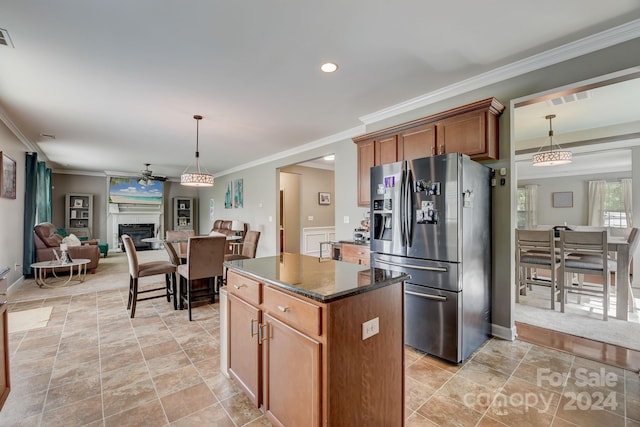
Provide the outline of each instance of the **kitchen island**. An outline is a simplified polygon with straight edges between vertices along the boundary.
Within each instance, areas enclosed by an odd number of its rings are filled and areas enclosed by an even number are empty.
[[[227,296],[221,299],[221,365],[274,425],[291,426],[374,425],[399,426],[403,424],[404,402],[403,283],[409,276],[405,274],[338,261],[286,253],[279,256],[225,262],[227,283],[221,292]]]

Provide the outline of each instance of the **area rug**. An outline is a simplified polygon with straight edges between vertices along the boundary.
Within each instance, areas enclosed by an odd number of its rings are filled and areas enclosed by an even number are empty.
[[[16,289],[10,289],[8,295],[10,302],[20,302],[65,296],[79,295],[107,290],[120,289],[126,291],[129,285],[128,261],[125,253],[110,253],[107,258],[101,258],[95,274],[87,274],[84,282],[73,282],[68,286],[41,288],[31,279],[27,279]],[[138,251],[139,263],[150,261],[169,260],[165,249],[158,250]],[[164,277],[155,276],[141,279],[141,283],[160,282],[164,283]]]
[[[638,313],[630,313],[630,321],[624,321],[614,318],[615,312],[615,296],[612,297],[608,321],[602,321],[602,304],[600,298],[582,297],[581,305],[577,303],[575,294],[571,296],[573,303],[565,305],[565,313],[560,312],[560,304],[556,303],[555,311],[550,310],[549,291],[545,288],[534,287],[534,291],[529,291],[527,296],[520,296],[520,304],[515,304],[515,321],[598,341],[612,344],[635,350],[640,351],[640,317]],[[635,292],[636,298],[639,292]]]
[[[49,306],[26,310],[13,312],[8,312],[8,321],[9,333],[26,331],[38,328],[46,327],[49,321],[53,307]]]

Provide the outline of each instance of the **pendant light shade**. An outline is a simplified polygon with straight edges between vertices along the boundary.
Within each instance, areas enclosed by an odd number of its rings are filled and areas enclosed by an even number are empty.
[[[211,174],[201,171],[199,163],[199,122],[202,118],[201,114],[192,116],[196,121],[197,126],[196,143],[196,150],[195,154],[196,162],[196,170],[193,172],[188,172],[189,167],[187,167],[181,176],[181,185],[197,187],[210,187],[214,185],[214,178]]]
[[[549,120],[549,151],[542,151],[545,146],[541,146],[537,153],[533,157],[533,166],[552,166],[572,163],[572,151],[562,150],[560,146],[556,144],[556,149],[554,150],[553,138],[552,119],[556,117],[555,115],[547,115],[545,119]]]

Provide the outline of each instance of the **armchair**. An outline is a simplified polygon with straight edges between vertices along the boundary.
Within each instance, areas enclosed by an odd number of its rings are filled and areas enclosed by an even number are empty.
[[[53,224],[45,222],[38,224],[34,228],[34,241],[36,252],[36,262],[50,261],[56,258],[52,250],[60,251],[60,244],[64,238],[57,233],[57,229]],[[68,246],[68,252],[71,258],[78,259],[82,258],[91,260],[87,266],[87,270],[93,274],[98,266],[100,255],[100,251],[96,240],[85,241],[81,246]]]

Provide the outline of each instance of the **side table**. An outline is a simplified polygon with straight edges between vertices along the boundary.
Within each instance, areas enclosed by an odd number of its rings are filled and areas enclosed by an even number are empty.
[[[76,280],[80,282],[84,282],[86,276],[87,266],[90,262],[90,259],[73,259],[75,260],[63,264],[56,260],[39,262],[31,264],[31,267],[34,271],[34,278],[37,285],[41,287],[56,287],[65,286],[72,280]],[[56,269],[64,269],[68,267],[69,269],[69,274],[67,278],[56,276]],[[53,275],[55,279],[47,284],[47,275],[49,272]]]

